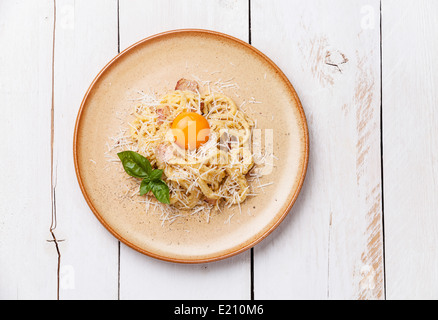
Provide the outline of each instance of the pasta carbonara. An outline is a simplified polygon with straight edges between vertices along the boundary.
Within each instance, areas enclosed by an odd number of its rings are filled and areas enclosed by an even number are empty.
[[[229,206],[242,203],[248,195],[249,188],[246,176],[254,165],[250,143],[254,121],[238,108],[234,101],[222,93],[201,94],[196,82],[181,79],[178,83],[176,90],[164,95],[157,104],[150,104],[142,103],[135,106],[134,119],[130,124],[130,134],[137,151],[151,161],[152,166],[164,171],[163,179],[170,188],[170,204],[179,209],[192,209],[197,206],[207,203],[218,206],[222,201]],[[173,129],[177,117],[184,113],[190,113],[198,115],[208,121],[208,136],[203,143],[195,148],[187,148],[177,143]]]

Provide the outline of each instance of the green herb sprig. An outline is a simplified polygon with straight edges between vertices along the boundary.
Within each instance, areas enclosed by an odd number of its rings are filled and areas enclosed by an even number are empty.
[[[143,156],[133,151],[125,151],[117,154],[123,165],[125,172],[131,176],[138,178],[143,179],[140,186],[140,195],[142,196],[151,191],[159,202],[166,204],[170,204],[170,192],[166,183],[162,180],[163,170],[157,169],[153,170],[149,160]]]

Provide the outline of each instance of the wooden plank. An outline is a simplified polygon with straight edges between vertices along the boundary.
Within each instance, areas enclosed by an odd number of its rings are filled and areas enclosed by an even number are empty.
[[[301,194],[290,215],[277,231],[255,249],[255,299],[384,299],[384,283],[381,196],[380,102],[380,29],[379,24],[380,2],[376,0],[342,0],[326,1],[276,0],[272,1],[252,0],[252,44],[271,57],[283,69],[294,85],[302,101],[308,120],[310,135],[310,161],[306,181]]]
[[[57,8],[55,52],[54,152],[54,184],[56,199],[55,203],[57,222],[55,233],[58,239],[61,254],[60,299],[118,299],[118,241],[98,222],[85,202],[76,179],[72,153],[72,144],[75,121],[83,96],[94,78],[105,64],[118,53],[117,0],[97,0],[93,1],[81,0],[56,0]]]
[[[57,253],[53,244],[47,241],[52,238],[49,231],[51,219],[51,89],[53,14],[52,1],[28,1],[0,1],[0,104],[2,108],[2,123],[0,127],[0,134],[3,138],[0,154],[2,159],[0,169],[0,299],[55,299],[57,287]]]
[[[250,260],[248,252],[231,259],[215,263],[202,265],[177,265],[154,260],[139,254],[126,246],[122,245],[120,259],[120,299],[250,299]],[[245,40],[248,40],[248,1],[244,0],[209,1],[195,0],[173,1],[160,1],[120,0],[120,41],[122,50],[128,46],[146,37],[163,31],[181,28],[203,28],[224,32]]]
[[[182,0],[178,1],[170,0],[151,1],[135,0],[120,0],[120,21],[121,47],[124,48],[148,36],[165,31],[184,28],[195,28],[208,29],[229,34],[247,42],[249,37],[248,19],[248,0]]]
[[[414,1],[396,1],[388,0],[382,2],[383,60],[384,179],[385,211],[385,248],[387,279],[387,299],[438,299],[438,215],[438,115],[437,111],[438,99],[437,89],[438,83],[438,64],[435,55],[438,50],[438,31],[436,21],[438,2],[432,0]]]

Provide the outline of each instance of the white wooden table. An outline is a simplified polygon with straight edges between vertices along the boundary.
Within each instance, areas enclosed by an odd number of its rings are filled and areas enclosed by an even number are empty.
[[[0,0],[0,100],[1,116],[0,135],[2,139],[0,174],[0,299],[198,299],[438,299],[438,58],[438,0],[69,0]],[[159,32],[179,28],[201,28],[224,32],[249,42],[272,58],[291,80],[300,96],[308,119],[311,146],[308,176],[298,201],[283,224],[265,240],[253,249],[231,259],[204,265],[180,265],[163,262],[142,255],[120,243],[107,232],[90,211],[79,189],[73,165],[72,146],[74,124],[81,101],[92,79],[109,60],[134,42]]]

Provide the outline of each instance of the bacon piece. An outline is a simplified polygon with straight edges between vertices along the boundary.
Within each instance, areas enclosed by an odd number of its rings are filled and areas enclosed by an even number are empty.
[[[172,151],[170,147],[162,143],[157,146],[155,150],[157,162],[160,164],[165,164],[174,157],[173,151]]]
[[[196,81],[188,80],[183,78],[179,80],[176,85],[175,90],[186,91],[191,91],[195,93],[198,93],[199,91],[199,85]]]
[[[220,138],[220,144],[219,142],[220,150],[221,150],[225,152],[229,152],[232,148],[234,143],[235,145],[238,141],[238,138],[235,136],[230,134],[226,131],[225,131]]]
[[[211,205],[217,205],[218,201],[218,199],[212,199],[205,197],[204,196],[204,201]]]
[[[163,124],[164,122],[170,114],[170,110],[168,106],[164,106],[164,107],[157,109],[156,112],[158,114],[157,123],[159,125]]]

